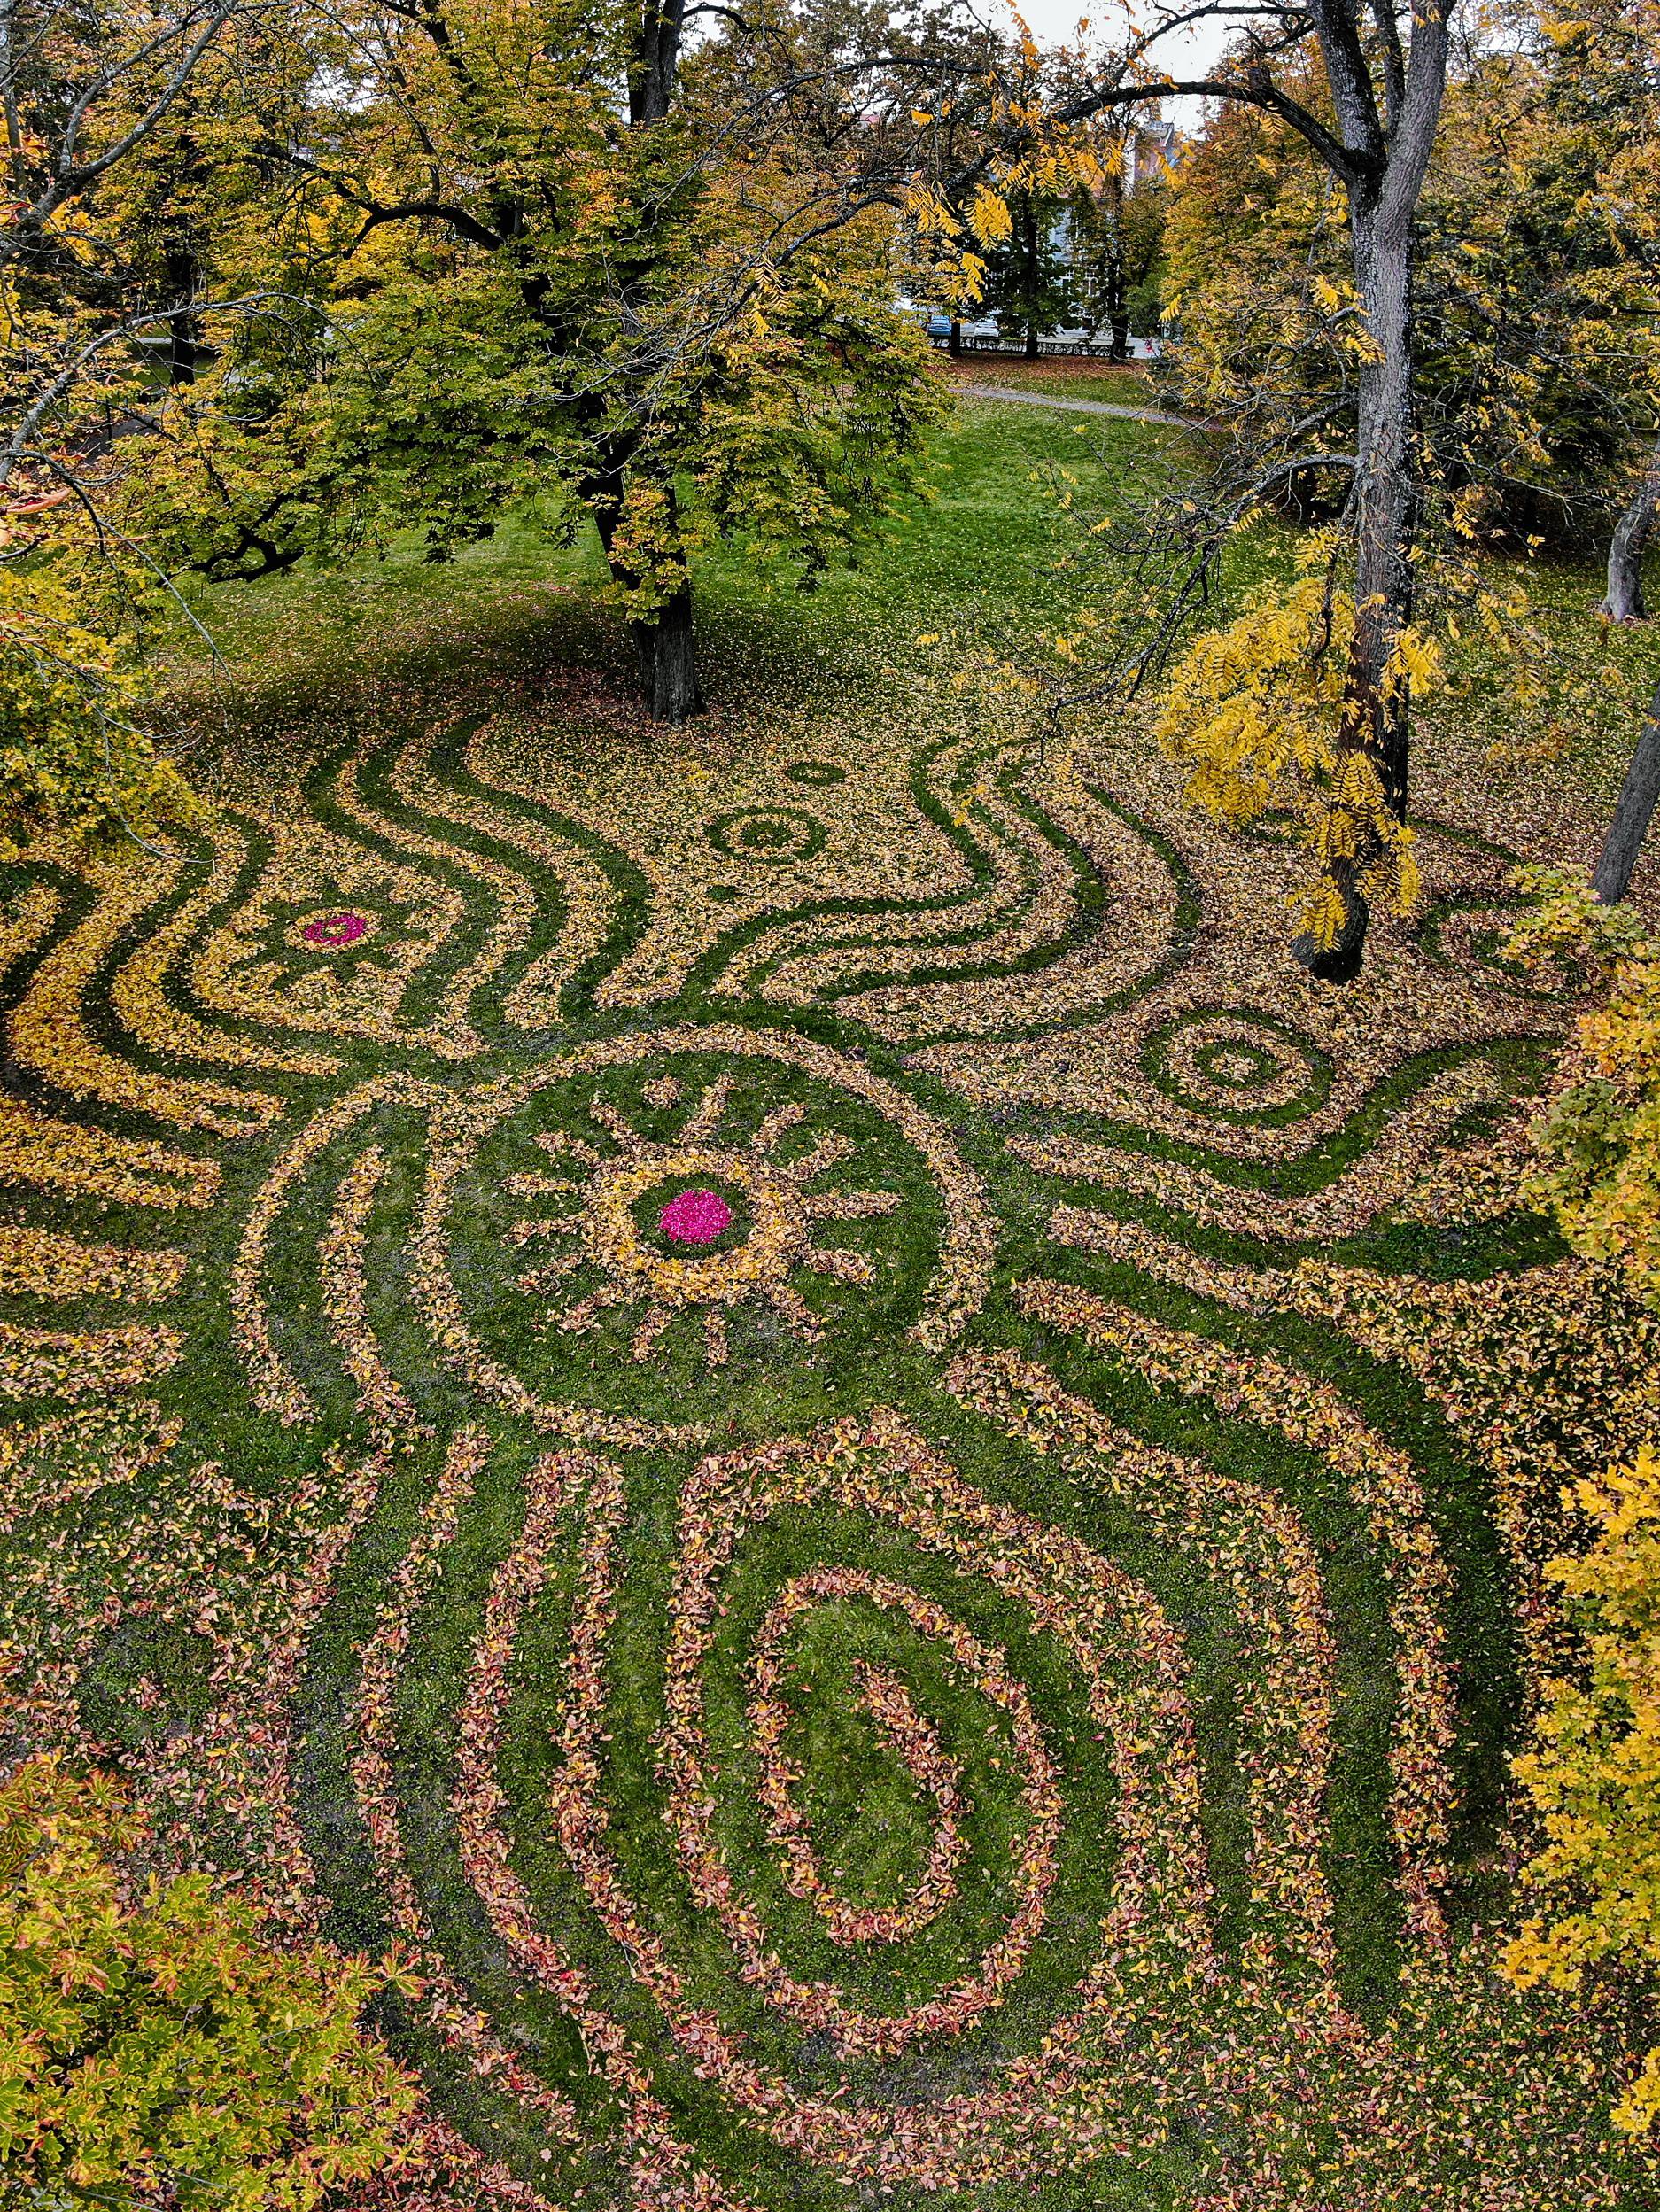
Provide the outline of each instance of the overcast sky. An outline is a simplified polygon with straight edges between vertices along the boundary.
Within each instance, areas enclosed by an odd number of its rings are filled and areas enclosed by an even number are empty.
[[[1040,43],[1074,42],[1079,15],[1088,15],[1100,34],[1121,35],[1121,19],[1115,10],[1098,5],[1091,9],[1087,0],[1023,0],[1019,12]],[[1214,61],[1227,41],[1229,27],[1212,23],[1172,38],[1158,50],[1157,58],[1173,74],[1200,74]],[[1189,128],[1197,122],[1197,102],[1169,103],[1166,113]]]

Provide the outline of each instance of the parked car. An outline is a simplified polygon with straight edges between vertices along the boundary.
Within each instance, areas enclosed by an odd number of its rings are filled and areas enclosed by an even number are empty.
[[[994,315],[963,320],[960,324],[960,337],[965,341],[977,341],[981,344],[996,344],[1000,338],[999,326]],[[927,326],[927,335],[937,344],[949,343],[952,319],[947,314],[936,312],[929,314]]]

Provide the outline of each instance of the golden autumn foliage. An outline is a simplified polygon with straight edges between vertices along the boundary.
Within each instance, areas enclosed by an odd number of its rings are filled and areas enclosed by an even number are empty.
[[[1546,1843],[1523,1877],[1524,1889],[1540,1905],[1502,1956],[1505,1971],[1519,1986],[1578,1990],[1588,1969],[1615,1960],[1649,1968],[1660,1964],[1660,1455],[1645,1444],[1633,1463],[1565,1494],[1593,1521],[1596,1539],[1583,1557],[1555,1559],[1548,1571],[1585,1619],[1586,1663],[1582,1681],[1553,1680],[1538,1726],[1538,1748],[1515,1761],[1515,1770],[1542,1817]],[[1614,2109],[1616,2125],[1634,2135],[1649,2130],[1660,2110],[1660,2052],[1655,2047]]]
[[[1520,871],[1516,881],[1540,899],[1511,939],[1511,953],[1539,967],[1589,956],[1605,985],[1598,1004],[1580,1017],[1547,1106],[1532,1127],[1535,1166],[1527,1184],[1529,1197],[1554,1213],[1567,1241],[1586,1257],[1618,1260],[1645,1298],[1660,1301],[1660,951],[1633,908],[1599,904],[1584,881],[1549,868]]]
[[[29,1760],[0,1788],[0,2199],[8,2203],[210,2203],[221,2212],[312,2212],[340,2184],[373,2176],[396,2158],[395,2132],[415,2107],[415,2085],[357,2023],[362,2006],[390,1976],[372,1965],[317,1951],[277,1952],[263,1943],[247,1906],[213,1893],[204,1874],[151,1882],[132,1897],[118,1861],[141,1836],[116,1787],[103,1777],[78,1780],[53,1756]]]
[[[1654,0],[1599,0],[1515,37],[1477,42],[1467,66],[1453,72],[1425,188],[1419,232],[1415,358],[1426,509],[1441,562],[1502,534],[1563,547],[1601,539],[1650,441],[1660,331],[1653,313],[1653,244],[1660,214],[1652,85],[1639,59],[1655,42]],[[1349,267],[1341,190],[1285,120],[1241,103],[1217,102],[1170,177],[1165,309],[1181,334],[1160,373],[1177,408],[1226,423],[1242,407],[1298,429],[1299,452],[1346,451],[1346,394],[1370,344]],[[1306,62],[1286,86],[1329,121],[1330,94]],[[1335,514],[1345,485],[1304,477],[1297,494]]]
[[[166,825],[190,822],[199,810],[184,780],[134,719],[136,689],[110,640],[81,624],[70,592],[44,578],[0,569],[0,857],[12,858],[32,826],[54,827],[83,835],[123,828],[145,837]]]
[[[1366,752],[1338,743],[1354,617],[1353,599],[1330,588],[1323,575],[1305,573],[1288,589],[1270,586],[1253,594],[1233,624],[1197,639],[1170,672],[1155,727],[1160,743],[1188,772],[1183,796],[1218,819],[1240,827],[1275,811],[1299,817],[1315,868],[1299,894],[1304,925],[1320,944],[1330,944],[1342,920],[1342,904],[1332,886],[1334,865],[1354,863],[1363,889],[1405,912],[1416,902],[1419,888],[1412,832],[1391,813],[1377,768]],[[1431,643],[1408,631],[1399,640],[1385,682],[1425,688],[1435,681],[1439,658]]]

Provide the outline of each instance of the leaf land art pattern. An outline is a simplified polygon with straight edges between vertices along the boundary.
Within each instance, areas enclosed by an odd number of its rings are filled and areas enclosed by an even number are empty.
[[[1614,2001],[1516,1997],[1492,1973],[1515,1858],[1504,1762],[1561,1633],[1541,1581],[1565,1478],[1599,1464],[1653,1388],[1652,1328],[1600,1271],[1552,1256],[1490,1167],[1571,998],[1504,965],[1507,854],[1472,830],[1424,825],[1429,917],[1379,933],[1362,987],[1330,991],[1284,956],[1284,846],[1196,827],[1156,772],[964,735],[702,767],[669,748],[559,755],[510,711],[383,734],[293,766],[244,764],[202,848],[102,860],[43,846],[7,877],[0,1441],[9,1727],[125,1768],[167,1854],[250,1884],[280,1926],[415,1953],[423,1986],[383,2023],[423,2081],[448,2179],[424,2203],[725,2208],[893,2202],[1547,2207],[1653,2201],[1605,2117],[1626,2043]]]

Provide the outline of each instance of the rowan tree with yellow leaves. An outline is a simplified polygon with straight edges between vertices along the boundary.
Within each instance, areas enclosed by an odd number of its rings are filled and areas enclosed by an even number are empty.
[[[1524,596],[1480,577],[1478,555],[1497,538],[1539,544],[1540,519],[1585,531],[1607,519],[1652,384],[1653,287],[1630,243],[1636,228],[1598,181],[1629,120],[1591,115],[1598,88],[1576,85],[1579,48],[1531,18],[1475,24],[1454,49],[1448,10],[1332,4],[1268,17],[1218,1],[1196,17],[1234,35],[1222,60],[1204,77],[1157,77],[1158,44],[1175,19],[1157,14],[1109,58],[1073,112],[1124,105],[1153,83],[1216,104],[1201,142],[1177,167],[1168,227],[1172,315],[1179,335],[1165,377],[1170,400],[1204,431],[1188,483],[1101,540],[1112,571],[1084,687],[1068,676],[1075,703],[1120,700],[1164,675],[1200,623],[1214,623],[1229,548],[1268,513],[1335,526],[1315,613],[1300,582],[1273,609],[1259,598],[1211,656],[1182,663],[1163,725],[1189,764],[1211,764],[1192,784],[1237,818],[1246,796],[1306,815],[1315,873],[1295,950],[1317,975],[1346,982],[1362,960],[1370,893],[1404,894],[1412,696],[1436,665],[1425,642],[1445,605],[1469,609],[1528,682],[1532,639]],[[1254,688],[1214,690],[1248,640],[1263,647],[1276,714],[1296,697],[1284,744],[1256,748],[1248,777],[1234,772]],[[1333,639],[1346,656],[1340,690],[1331,690]],[[1326,740],[1312,747],[1310,715],[1325,717]]]
[[[1546,1841],[1523,1875],[1523,1895],[1534,1907],[1502,1957],[1506,1973],[1520,1986],[1578,1991],[1588,1975],[1616,1963],[1649,1972],[1660,1967],[1660,1455],[1645,1444],[1633,1463],[1578,1486],[1572,1496],[1594,1533],[1583,1556],[1555,1559],[1548,1569],[1585,1627],[1585,1662],[1581,1679],[1548,1683],[1533,1750],[1515,1760],[1515,1770],[1541,1820]],[[1647,2133],[1660,2115],[1660,2047],[1656,2047],[1614,2108],[1615,2123],[1631,2134]]]
[[[1334,584],[1329,563],[1290,588],[1260,587],[1231,625],[1195,640],[1169,671],[1154,727],[1166,751],[1188,769],[1183,796],[1216,819],[1238,826],[1291,805],[1303,820],[1314,865],[1299,920],[1307,942],[1322,947],[1337,943],[1346,922],[1340,886],[1352,884],[1361,897],[1409,910],[1419,892],[1412,830],[1397,817],[1369,750],[1338,742],[1356,625],[1354,602]],[[1413,685],[1422,693],[1438,674],[1439,658],[1433,645],[1411,630],[1402,630],[1384,673],[1385,701]]]

